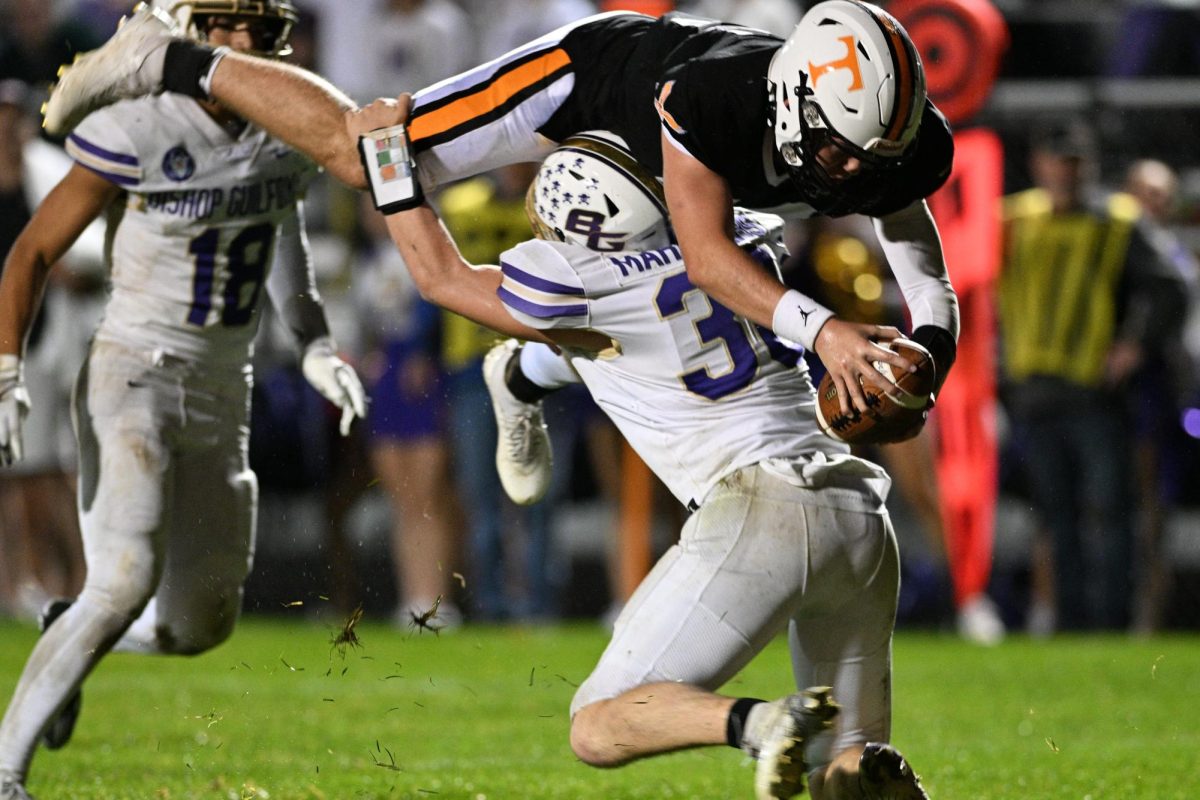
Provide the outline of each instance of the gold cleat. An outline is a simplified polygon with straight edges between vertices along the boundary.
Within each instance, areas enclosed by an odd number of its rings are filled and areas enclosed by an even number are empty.
[[[832,727],[840,708],[831,695],[831,688],[822,686],[796,693],[770,704],[764,724],[768,728],[760,740],[761,744],[758,750],[755,780],[756,800],[786,800],[803,793],[808,769],[804,751],[816,736]]]

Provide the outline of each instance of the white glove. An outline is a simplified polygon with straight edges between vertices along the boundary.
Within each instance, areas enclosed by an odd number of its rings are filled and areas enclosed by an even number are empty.
[[[23,459],[23,449],[21,435],[22,422],[30,409],[30,399],[24,383],[21,359],[15,354],[0,354],[0,465],[7,467]]]
[[[307,381],[324,397],[343,411],[339,428],[342,436],[347,436],[354,418],[365,418],[367,398],[363,387],[354,369],[337,356],[333,340],[326,336],[314,340],[306,347],[302,362],[302,372]]]

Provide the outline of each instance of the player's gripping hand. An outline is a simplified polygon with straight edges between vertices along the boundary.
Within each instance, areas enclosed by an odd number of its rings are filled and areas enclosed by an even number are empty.
[[[30,399],[23,380],[23,368],[20,358],[13,354],[0,354],[0,465],[7,467],[23,459],[23,448],[21,434],[22,423],[30,408]]]
[[[886,392],[892,390],[892,384],[874,367],[874,361],[885,362],[900,370],[911,370],[912,366],[904,357],[878,344],[902,337],[900,332],[896,327],[845,322],[834,317],[823,324],[815,340],[815,349],[837,389],[842,413],[850,414],[852,410],[866,411],[869,407],[861,383],[866,383]]]
[[[372,131],[406,123],[411,109],[411,95],[406,93],[396,98],[379,98],[364,106],[345,112],[344,119],[347,131],[352,139],[356,141],[362,136]]]
[[[347,436],[354,418],[365,418],[367,399],[364,389],[355,370],[337,355],[332,339],[328,337],[319,337],[307,346],[302,361],[302,371],[305,378],[320,394],[342,410],[339,429],[342,436]]]
[[[356,140],[364,173],[376,208],[387,216],[421,207],[425,199],[405,121],[408,117],[412,98],[406,94],[395,99],[381,98],[359,109],[346,113],[345,118],[346,131]]]

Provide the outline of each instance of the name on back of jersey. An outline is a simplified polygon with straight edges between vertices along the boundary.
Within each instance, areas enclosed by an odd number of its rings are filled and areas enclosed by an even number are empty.
[[[293,206],[300,198],[304,175],[296,173],[239,185],[226,189],[219,187],[150,192],[145,195],[145,210],[192,220],[257,216],[287,209]]]
[[[613,271],[619,285],[626,285],[642,278],[661,273],[666,270],[673,270],[682,265],[682,254],[677,244],[654,250],[634,252],[633,251],[605,257],[605,261]]]

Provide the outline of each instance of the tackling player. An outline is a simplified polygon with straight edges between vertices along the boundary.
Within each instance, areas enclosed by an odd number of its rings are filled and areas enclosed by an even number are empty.
[[[33,650],[0,726],[0,799],[28,799],[24,782],[39,737],[52,749],[66,744],[80,709],[79,685],[109,650],[155,654],[196,654],[218,645],[233,631],[253,553],[258,484],[248,465],[250,358],[264,290],[303,350],[303,372],[310,383],[343,410],[342,433],[366,411],[363,390],[353,369],[337,357],[317,292],[303,230],[301,199],[316,169],[305,157],[214,103],[168,94],[118,104],[89,117],[66,142],[76,165],[40,206],[12,248],[0,282],[0,456],[6,464],[22,457],[20,420],[30,401],[21,381],[21,352],[50,268],[92,219],[104,213],[109,221],[110,299],[76,386],[75,414],[80,450],[79,509],[88,570],[84,590],[73,604],[57,603],[43,615],[44,634]],[[183,1],[170,9],[196,38],[241,52],[283,56],[296,12],[287,0],[243,4],[229,0]]]
[[[581,378],[645,460],[692,512],[680,539],[636,591],[617,623],[612,642],[572,702],[571,747],[586,764],[608,767],[682,748],[728,743],[755,756],[758,798],[791,798],[803,790],[806,773],[815,798],[926,798],[919,780],[897,751],[885,743],[890,735],[890,653],[899,578],[897,547],[884,503],[890,481],[881,468],[849,455],[846,447],[819,433],[814,392],[798,354],[765,328],[735,313],[692,284],[664,216],[665,202],[659,183],[610,137],[585,135],[569,138],[545,165],[527,198],[531,219],[540,238],[503,253],[500,269],[465,264],[427,204],[386,217],[393,239],[413,242],[404,258],[425,297],[498,330],[553,342],[570,354],[570,363],[538,347],[543,388]],[[817,686],[769,703],[714,693],[784,628],[788,629],[797,686]],[[735,240],[759,270],[776,274],[781,219],[739,212],[735,218]],[[489,355],[488,374],[506,373],[506,389],[531,390],[534,378],[510,345]],[[374,120],[387,117],[391,108],[377,102],[349,120],[350,135],[370,134]],[[900,331],[885,327],[880,334],[893,339]],[[820,685],[830,685],[839,708]]]
[[[817,352],[836,383],[843,407],[867,408],[860,381],[888,388],[873,361],[905,369],[903,358],[879,346],[880,329],[838,320],[830,310],[764,272],[734,243],[733,204],[797,216],[861,213],[873,217],[882,247],[911,306],[914,339],[931,351],[942,379],[954,360],[958,330],[956,299],[949,283],[936,229],[924,201],[949,175],[954,147],[946,121],[926,97],[924,70],[911,40],[896,20],[876,6],[854,0],[827,0],[812,7],[786,41],[757,30],[674,14],[658,19],[623,11],[594,16],[562,28],[473,70],[417,92],[407,130],[397,126],[394,136],[410,139],[418,171],[413,177],[375,170],[372,185],[377,201],[396,209],[419,204],[424,189],[508,163],[541,159],[556,142],[585,129],[610,129],[623,137],[639,162],[664,179],[668,209],[693,283],[737,314]],[[340,117],[355,105],[337,90],[309,73],[170,38],[170,25],[143,8],[111,41],[68,70],[46,106],[46,126],[66,131],[92,109],[122,97],[166,90],[216,99],[301,149],[349,185],[368,185],[354,139],[347,136]],[[400,230],[396,238],[406,258],[415,236]]]

